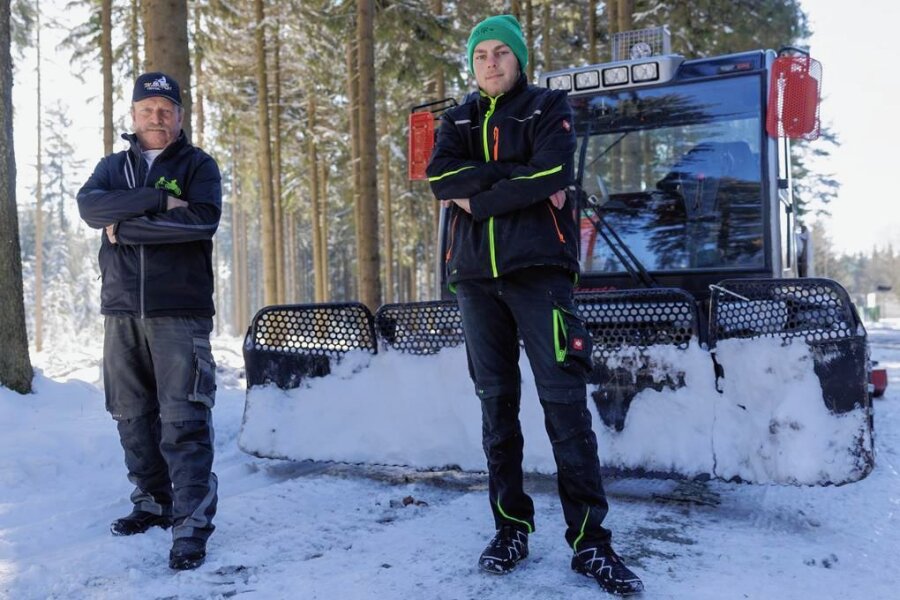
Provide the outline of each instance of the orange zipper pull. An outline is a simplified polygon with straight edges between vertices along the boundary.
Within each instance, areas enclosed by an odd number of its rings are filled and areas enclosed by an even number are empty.
[[[493,130],[494,141],[493,154],[493,158],[495,161],[498,160],[499,138],[499,127],[495,126]]]

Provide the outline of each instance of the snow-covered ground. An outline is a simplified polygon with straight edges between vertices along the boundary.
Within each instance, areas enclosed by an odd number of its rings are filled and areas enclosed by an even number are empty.
[[[536,501],[538,531],[531,538],[531,557],[506,578],[484,575],[475,568],[476,558],[492,532],[484,474],[453,471],[418,472],[409,468],[257,459],[239,450],[238,440],[245,399],[239,340],[218,338],[213,342],[220,375],[216,410],[216,469],[220,482],[219,510],[206,564],[194,572],[172,572],[167,565],[170,536],[159,528],[139,537],[113,538],[107,523],[131,510],[115,426],[106,413],[99,384],[99,347],[34,357],[42,373],[35,380],[36,394],[23,397],[0,388],[0,599],[49,598],[266,598],[577,599],[604,596],[595,583],[571,573],[553,476],[531,475],[526,482]],[[873,357],[890,370],[887,396],[876,401],[876,467],[866,480],[838,487],[797,487],[634,479],[607,479],[611,508],[608,520],[617,550],[646,582],[645,598],[743,598],[896,599],[900,578],[895,566],[900,539],[900,322],[869,326]],[[460,402],[477,401],[467,393]]]

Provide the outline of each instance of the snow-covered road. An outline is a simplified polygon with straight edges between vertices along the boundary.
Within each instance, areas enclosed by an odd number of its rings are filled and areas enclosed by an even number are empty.
[[[132,538],[113,538],[108,531],[108,521],[129,511],[129,492],[114,425],[104,410],[96,352],[36,357],[45,374],[36,379],[36,393],[23,398],[0,388],[0,597],[12,599],[145,598],[456,599],[507,598],[528,599],[604,597],[594,583],[571,573],[553,476],[530,476],[527,484],[535,499],[538,530],[531,538],[531,556],[509,577],[491,577],[476,571],[475,560],[492,531],[484,474],[258,459],[241,452],[237,443],[244,401],[239,340],[217,339],[213,345],[220,368],[218,403],[215,412],[220,505],[206,564],[196,571],[175,573],[168,569],[169,534],[158,529]],[[643,578],[648,589],[643,598],[744,598],[895,599],[900,582],[895,565],[900,535],[900,324],[869,328],[873,357],[890,370],[887,397],[876,401],[876,468],[864,481],[839,487],[811,488],[608,478],[611,509],[608,520],[617,550]]]

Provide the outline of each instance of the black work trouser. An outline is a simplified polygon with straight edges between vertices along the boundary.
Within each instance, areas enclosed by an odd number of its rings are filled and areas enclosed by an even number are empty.
[[[602,526],[608,507],[600,473],[597,444],[586,402],[586,375],[590,368],[591,340],[574,306],[572,274],[559,269],[533,266],[492,280],[468,280],[457,283],[456,290],[463,322],[470,373],[482,405],[483,443],[489,471],[489,498],[497,528],[508,523],[534,531],[534,504],[523,488],[522,459],[523,438],[518,417],[520,403],[519,336],[521,336],[533,373],[557,467],[558,489],[566,524],[566,539],[574,549],[610,542],[610,532]]]
[[[104,358],[104,381],[107,409],[116,421],[129,479],[135,486],[131,499],[136,508],[159,515],[170,515],[174,518],[173,538],[190,537],[208,539],[214,529],[212,522],[217,507],[217,478],[212,471],[214,436],[211,411],[215,397],[215,368],[209,340],[212,324],[210,318],[172,317],[139,318],[107,316],[105,323]]]

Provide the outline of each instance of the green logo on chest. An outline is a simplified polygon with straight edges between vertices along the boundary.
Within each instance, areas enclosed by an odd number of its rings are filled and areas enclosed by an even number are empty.
[[[156,189],[164,189],[168,191],[178,198],[182,192],[175,178],[170,181],[163,176],[159,176],[161,177],[156,181],[155,186]]]

